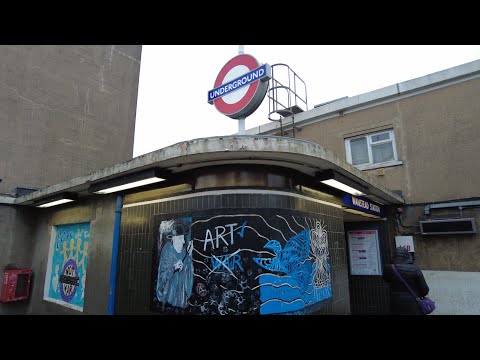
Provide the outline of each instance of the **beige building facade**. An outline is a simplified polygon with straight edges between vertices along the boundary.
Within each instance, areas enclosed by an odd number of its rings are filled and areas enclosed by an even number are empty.
[[[397,210],[396,236],[407,236],[412,241],[416,263],[422,268],[431,288],[430,294],[437,302],[438,308],[435,314],[480,314],[480,263],[477,258],[480,251],[480,237],[478,233],[480,198],[479,182],[480,170],[477,159],[480,149],[480,105],[478,98],[480,91],[480,60],[472,62],[356,96],[343,98],[316,106],[312,109],[283,118],[281,122],[271,122],[256,128],[247,130],[247,134],[282,135],[311,141],[320,144],[362,171],[375,178],[386,187],[401,194],[406,203]]]

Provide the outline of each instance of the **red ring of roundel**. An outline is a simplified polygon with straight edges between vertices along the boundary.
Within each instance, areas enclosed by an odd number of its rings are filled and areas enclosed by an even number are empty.
[[[241,110],[251,101],[254,96],[259,85],[259,81],[256,81],[248,86],[248,90],[241,100],[233,104],[226,104],[221,97],[213,101],[218,111],[226,115],[235,114]],[[255,58],[250,55],[245,54],[241,54],[231,59],[231,60],[226,63],[219,73],[215,81],[214,88],[216,88],[222,85],[222,82],[229,71],[236,66],[240,65],[244,65],[251,71],[257,68],[259,65]]]

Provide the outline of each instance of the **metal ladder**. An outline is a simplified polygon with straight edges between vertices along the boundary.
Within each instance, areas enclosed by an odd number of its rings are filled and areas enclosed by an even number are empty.
[[[268,119],[272,121],[280,121],[281,136],[284,136],[283,130],[283,126],[291,124],[292,126],[293,137],[295,137],[294,115],[302,112],[308,110],[307,95],[307,91],[305,82],[287,65],[282,63],[278,63],[271,66],[272,75],[269,81],[269,89],[267,93],[269,108]],[[291,117],[291,122],[284,124],[282,120],[287,117]]]

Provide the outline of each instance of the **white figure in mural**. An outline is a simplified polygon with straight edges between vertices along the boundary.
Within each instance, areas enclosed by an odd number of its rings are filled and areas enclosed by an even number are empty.
[[[168,303],[175,307],[186,308],[188,305],[188,300],[192,294],[193,282],[193,267],[192,260],[193,242],[188,239],[188,244],[185,244],[185,236],[182,224],[177,223],[173,225],[171,234],[167,235],[167,241],[161,251],[159,262],[158,270],[156,294],[159,301],[164,304]]]
[[[52,283],[53,289],[55,293],[58,291],[59,275],[59,266],[58,263],[55,267],[55,274],[53,278],[52,279]]]
[[[84,272],[84,276],[83,276],[81,281],[82,285],[82,290],[81,297],[82,301],[84,299],[85,287],[85,281],[86,277]]]

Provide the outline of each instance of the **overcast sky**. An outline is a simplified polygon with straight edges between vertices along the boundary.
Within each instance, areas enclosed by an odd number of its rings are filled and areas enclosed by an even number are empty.
[[[238,133],[238,121],[221,114],[215,107],[207,102],[207,92],[214,88],[215,79],[224,65],[239,53],[239,45],[143,45],[142,50],[133,157],[138,156],[183,141],[204,137],[230,135]],[[259,63],[275,64],[280,63],[287,64],[306,84],[308,109],[313,109],[314,105],[345,96],[353,96],[426,75],[455,66],[480,59],[480,45],[244,45],[244,53],[254,56]],[[244,121],[246,129],[270,122],[268,118],[268,100],[266,96],[259,108]]]

